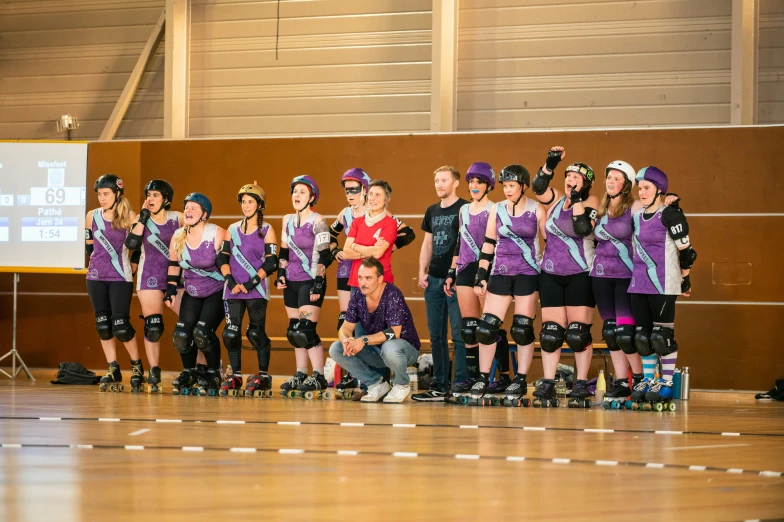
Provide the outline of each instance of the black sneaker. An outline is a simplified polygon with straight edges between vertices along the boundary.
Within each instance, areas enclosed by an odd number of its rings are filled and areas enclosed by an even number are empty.
[[[446,396],[446,392],[435,389],[430,389],[425,392],[412,395],[412,400],[420,402],[441,402],[445,401]]]

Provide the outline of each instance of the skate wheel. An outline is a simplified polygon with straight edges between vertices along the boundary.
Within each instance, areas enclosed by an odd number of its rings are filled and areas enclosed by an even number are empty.
[[[636,402],[633,402],[631,406],[631,408],[633,411],[637,411],[640,410],[640,404]]]
[[[270,390],[265,390],[263,396],[267,398],[272,398],[273,396],[273,392],[270,388]]]
[[[304,393],[304,398],[308,400],[312,400],[314,396],[313,392],[309,391],[308,391]]]
[[[585,400],[582,407],[586,408],[590,408],[592,403],[590,399],[586,400]]]
[[[491,399],[491,405],[493,406],[497,406],[500,404],[500,400],[499,399],[494,397],[494,398]]]
[[[292,399],[296,398],[297,396],[297,392],[294,390],[290,390],[292,391],[288,392],[288,397]]]
[[[469,398],[464,396],[461,396],[457,398],[457,403],[462,405],[466,405],[468,402]]]
[[[672,412],[676,411],[677,408],[676,403],[672,402],[671,401],[668,405],[668,409],[671,413]]]
[[[568,403],[568,408],[576,408],[577,406],[577,402],[574,400],[570,400]]]
[[[261,390],[255,390],[251,393],[247,393],[245,394],[253,397],[262,397],[263,395],[263,391]]]
[[[179,393],[180,393],[178,389],[174,388],[172,391],[172,394],[175,395],[179,395]]]
[[[521,400],[519,400],[520,405],[521,405],[524,407],[529,407],[531,406],[531,402],[530,399],[525,398]]]
[[[354,394],[350,391],[343,393],[343,397],[348,400],[351,400],[353,395]]]
[[[646,411],[652,411],[652,404],[648,403],[645,403],[643,406],[643,410]]]
[[[560,401],[557,399],[556,399],[551,402],[551,406],[556,407],[560,407]]]
[[[615,410],[621,409],[622,405],[623,404],[619,401],[614,401],[612,404],[612,409],[616,409]]]
[[[654,406],[655,411],[660,412],[662,412],[664,408],[664,405],[661,403],[656,403]]]
[[[627,400],[624,405],[625,409],[632,409],[633,405],[633,403],[631,400]]]
[[[507,407],[511,407],[513,404],[512,400],[505,398],[502,402],[503,406]]]
[[[541,406],[541,401],[537,400],[535,400],[532,402],[532,406],[536,408],[540,408]]]
[[[323,400],[330,400],[334,397],[333,396],[332,392],[326,391],[324,392],[323,393],[323,397],[322,395]]]
[[[223,389],[222,388],[219,392],[219,395],[223,397],[228,396],[229,394],[229,390]]]

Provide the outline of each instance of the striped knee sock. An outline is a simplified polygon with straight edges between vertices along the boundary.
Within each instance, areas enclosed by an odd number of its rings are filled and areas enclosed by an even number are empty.
[[[651,355],[649,356],[642,356],[643,370],[644,378],[649,379],[653,379],[655,370],[657,363],[657,359],[658,359],[656,355]]]
[[[661,357],[662,372],[662,379],[665,381],[672,381],[677,359],[677,351],[675,352]]]

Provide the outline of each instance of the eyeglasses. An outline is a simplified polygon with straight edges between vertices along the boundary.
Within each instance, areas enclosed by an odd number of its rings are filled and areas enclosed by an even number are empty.
[[[360,194],[362,190],[362,189],[361,185],[357,187],[346,187],[345,190],[346,195],[355,195]]]

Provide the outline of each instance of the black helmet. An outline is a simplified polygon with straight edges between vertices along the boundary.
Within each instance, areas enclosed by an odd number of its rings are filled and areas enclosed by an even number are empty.
[[[160,179],[152,179],[145,185],[144,190],[145,197],[147,197],[149,191],[156,191],[160,192],[164,200],[162,208],[169,210],[174,194],[173,187],[167,181]]]
[[[123,195],[124,191],[124,185],[122,180],[119,176],[112,174],[104,174],[97,179],[94,185],[94,191],[97,193],[98,189],[105,188],[111,189],[115,194]]]
[[[517,164],[512,164],[504,167],[499,174],[499,180],[501,183],[509,181],[515,181],[522,185],[530,186],[530,174],[524,166]]]

